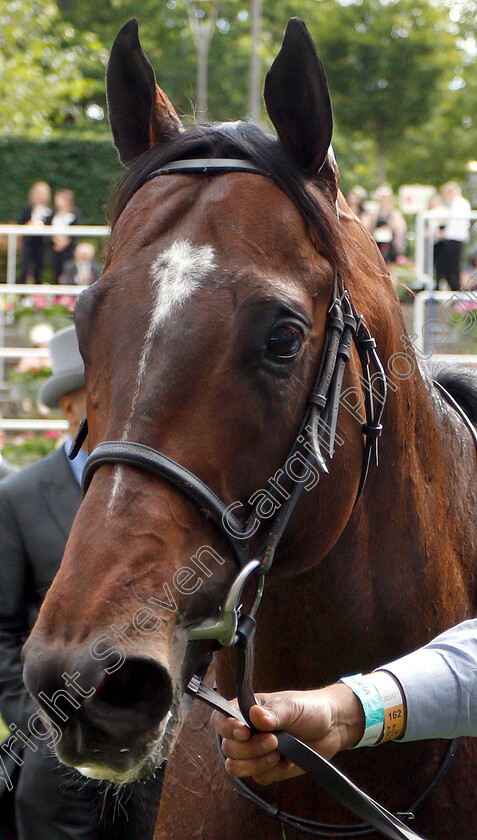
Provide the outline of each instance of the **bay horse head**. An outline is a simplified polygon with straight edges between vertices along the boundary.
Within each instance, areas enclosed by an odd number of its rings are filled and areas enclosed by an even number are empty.
[[[351,220],[338,193],[338,174],[331,148],[332,116],[324,70],[305,25],[292,19],[281,50],[267,76],[264,96],[277,137],[250,123],[212,124],[184,129],[141,48],[134,20],[124,26],[113,47],[108,70],[108,103],[113,136],[127,173],[116,199],[107,263],[101,279],[81,294],[74,314],[85,367],[90,448],[103,456],[90,464],[87,493],[75,520],[62,564],[25,649],[25,682],[41,708],[60,758],[92,777],[124,782],[147,774],[168,756],[182,723],[182,694],[199,661],[225,637],[199,631],[218,623],[224,635],[224,594],[233,591],[237,607],[247,575],[237,584],[237,560],[242,558],[241,540],[245,539],[252,559],[296,482],[307,485],[279,547],[269,585],[315,566],[337,540],[352,512],[362,475],[364,417],[341,411],[338,430],[342,445],[326,463],[317,438],[303,428],[310,396],[318,376],[327,377],[324,351],[329,342],[330,312],[345,280],[359,308],[370,310],[365,279],[366,260],[373,260],[390,302],[391,286],[367,236],[356,222],[352,258],[341,219]],[[361,364],[355,347],[349,348],[344,384],[355,382]],[[139,446],[134,463],[117,455],[136,444],[148,448],[147,467],[141,469]],[[103,441],[115,441],[115,458],[107,457]],[[311,516],[315,525],[312,551],[306,534]],[[334,438],[335,416],[328,421]],[[305,449],[292,449],[298,438]],[[318,464],[326,471],[319,482]]]

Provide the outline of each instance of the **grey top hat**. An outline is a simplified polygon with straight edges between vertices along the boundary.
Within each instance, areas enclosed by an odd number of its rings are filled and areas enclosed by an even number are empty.
[[[63,395],[70,393],[84,386],[85,382],[83,361],[79,351],[75,327],[71,325],[61,330],[52,337],[49,343],[50,354],[52,361],[52,375],[43,384],[39,393],[39,401],[51,408],[57,408],[59,404],[59,398]]]

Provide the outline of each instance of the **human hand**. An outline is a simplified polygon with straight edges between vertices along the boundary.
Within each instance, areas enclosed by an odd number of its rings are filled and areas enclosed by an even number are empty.
[[[212,727],[223,737],[222,748],[226,758],[225,769],[231,775],[241,777],[251,776],[257,782],[265,784],[294,777],[305,772],[281,756],[277,751],[278,741],[272,731],[283,729],[298,738],[326,758],[331,758],[339,751],[353,746],[359,741],[364,730],[364,714],[360,701],[346,685],[339,683],[323,689],[304,691],[291,691],[256,695],[257,704],[250,709],[250,720],[260,732],[251,736],[249,727],[216,711],[211,716]]]
[[[52,242],[54,251],[58,253],[65,249],[71,242],[70,238],[66,236],[58,234],[51,237]]]

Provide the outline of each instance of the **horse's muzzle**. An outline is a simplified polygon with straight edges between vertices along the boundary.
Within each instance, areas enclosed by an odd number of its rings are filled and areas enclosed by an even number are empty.
[[[24,651],[24,683],[41,709],[27,734],[33,742],[37,736],[45,740],[46,736],[38,735],[39,717],[51,737],[51,742],[60,760],[79,769],[96,778],[105,778],[115,781],[128,781],[145,774],[144,767],[151,771],[148,760],[162,734],[171,707],[173,694],[172,681],[167,668],[151,657],[127,656],[117,670],[110,673],[81,650],[70,650],[63,648],[59,652],[36,641],[26,645]]]

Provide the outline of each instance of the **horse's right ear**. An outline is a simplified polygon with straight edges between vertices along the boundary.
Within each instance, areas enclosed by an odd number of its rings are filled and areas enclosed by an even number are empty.
[[[122,163],[128,165],[137,157],[156,143],[172,139],[182,131],[182,126],[179,118],[169,99],[157,85],[153,68],[142,49],[139,39],[137,19],[133,19],[124,25],[118,34],[112,48],[107,71],[107,93],[109,118],[114,141]]]
[[[328,88],[324,69],[306,25],[300,19],[294,18],[289,21],[281,49],[266,77],[264,95],[267,111],[283,146],[293,159],[309,178],[315,176],[326,161],[328,151],[331,142],[333,122]]]

